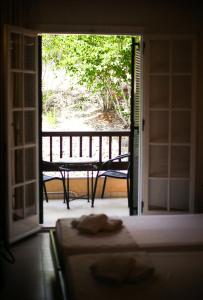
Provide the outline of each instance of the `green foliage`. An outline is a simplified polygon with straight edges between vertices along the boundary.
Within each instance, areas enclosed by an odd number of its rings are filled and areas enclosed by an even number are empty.
[[[43,37],[43,49],[42,53],[44,62],[51,65],[53,69],[65,69],[67,74],[76,78],[79,84],[85,86],[91,92],[95,94],[100,100],[103,111],[116,110],[124,123],[129,124],[130,104],[131,69],[131,37],[123,36],[80,35],[45,35]]]
[[[48,111],[46,114],[46,116],[47,122],[51,125],[56,125],[57,121],[57,115],[55,111],[54,110],[50,110],[52,111]]]
[[[87,102],[90,102],[87,100],[90,100],[86,98],[88,97],[84,97],[84,96],[82,97],[78,97],[77,101],[74,103],[74,108],[80,111],[84,110],[85,109],[87,104],[91,104]]]
[[[43,112],[46,113],[51,112],[49,113],[54,113],[55,110],[60,110],[61,106],[60,105],[59,97],[62,95],[57,95],[59,94],[55,91],[49,90],[43,92],[42,102],[43,108]]]
[[[42,97],[42,99],[43,111],[47,111],[47,102],[48,104],[50,97],[51,99],[53,95],[53,91],[49,90],[48,91],[44,91]]]

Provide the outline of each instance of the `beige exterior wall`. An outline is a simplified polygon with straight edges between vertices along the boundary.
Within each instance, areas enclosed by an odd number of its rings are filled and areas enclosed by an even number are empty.
[[[104,197],[110,198],[114,198],[127,197],[127,184],[126,180],[119,180],[108,178],[107,180]],[[74,193],[78,196],[85,195],[87,194],[87,182],[86,178],[70,178],[70,191]],[[49,199],[59,199],[63,198],[63,191],[62,182],[57,180],[55,180],[46,183],[47,190]],[[98,182],[96,197],[100,198],[101,196],[102,189],[103,179],[100,178]]]

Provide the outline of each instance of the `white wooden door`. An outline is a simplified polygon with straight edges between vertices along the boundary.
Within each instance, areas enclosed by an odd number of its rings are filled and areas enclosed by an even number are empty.
[[[38,106],[37,77],[37,53],[38,49],[37,44],[37,34],[21,28],[11,27],[5,27],[6,57],[7,87],[7,94],[8,142],[8,193],[9,197],[8,210],[8,229],[9,241],[12,242],[28,235],[39,229],[39,210],[38,206],[39,202],[38,181],[39,183],[38,168]]]
[[[193,212],[194,208],[194,164],[195,142],[195,53],[196,49],[195,44],[195,38],[192,36],[185,36],[180,38],[179,36],[147,36],[145,40],[144,67],[144,117],[145,121],[144,140],[143,146],[144,150],[143,162],[144,168],[143,188],[144,210],[146,212],[162,211],[163,213],[174,212]]]

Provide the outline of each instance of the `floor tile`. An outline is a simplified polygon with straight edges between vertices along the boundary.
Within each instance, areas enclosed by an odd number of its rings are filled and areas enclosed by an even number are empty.
[[[78,199],[70,202],[70,208],[71,209],[67,210],[66,206],[61,199],[57,200],[50,200],[47,204],[44,200],[44,222],[43,227],[54,227],[57,219],[60,218],[72,218],[79,217],[84,214],[97,213],[104,213],[110,216],[125,216],[129,215],[129,211],[128,207],[127,198],[105,198],[103,199],[95,199],[95,204],[93,209],[90,203],[86,202],[86,200],[82,199]]]
[[[17,297],[21,300],[60,300],[60,295],[59,286],[57,285],[49,245],[49,233],[39,233],[29,238],[22,241],[13,246],[11,250],[16,260],[14,264],[10,264],[3,261],[1,265],[1,277],[0,300],[12,300]]]

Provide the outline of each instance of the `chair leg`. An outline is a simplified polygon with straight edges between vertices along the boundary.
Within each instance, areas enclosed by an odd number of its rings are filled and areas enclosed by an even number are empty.
[[[128,203],[128,207],[130,207],[130,189],[129,180],[127,177],[127,191]]]
[[[92,198],[92,202],[91,207],[94,207],[94,203],[96,192],[98,180],[98,176],[96,176],[94,187]]]
[[[102,199],[104,197],[104,193],[106,185],[107,177],[105,175],[103,186],[101,197]]]
[[[66,201],[67,205],[67,209],[71,208],[69,206],[69,189],[67,193],[67,191],[65,181],[65,177],[63,177],[62,180],[64,192],[64,197]],[[68,188],[69,186],[69,177],[67,177],[68,183]]]
[[[88,203],[89,201],[90,195],[89,182],[89,169],[87,172],[87,189]]]
[[[70,197],[69,190],[70,192],[70,183],[69,178],[70,180],[69,175],[69,171],[67,171],[67,186],[66,190],[67,194],[66,193],[67,199],[67,209],[71,208],[69,207]]]
[[[66,196],[64,191],[64,202],[62,203],[66,203]],[[65,181],[65,172],[64,170],[63,175],[61,172],[62,176],[64,176],[64,183]],[[62,180],[63,180],[63,179],[62,178]],[[63,186],[64,188],[64,185]]]
[[[45,182],[43,182],[43,187],[45,195],[45,199],[47,203],[48,201],[48,196],[46,188]]]

